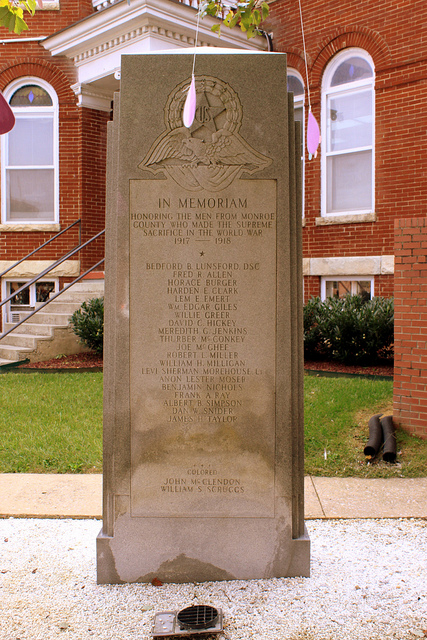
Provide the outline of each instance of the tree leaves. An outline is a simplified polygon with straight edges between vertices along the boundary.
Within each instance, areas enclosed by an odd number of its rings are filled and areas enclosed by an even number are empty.
[[[267,17],[269,13],[269,8],[266,0],[245,0],[233,3],[228,0],[204,0],[200,5],[200,16],[210,15],[214,17],[223,18],[223,24],[230,28],[237,26],[246,34],[248,39],[260,34],[259,26]],[[0,25],[5,27],[18,35],[29,28],[23,18],[24,9],[33,16],[37,5],[41,6],[41,0],[0,0]],[[221,25],[217,23],[211,27],[212,31],[220,35]]]
[[[206,0],[206,2],[201,4],[200,13],[201,17],[208,15],[221,18],[225,14],[223,21],[224,26],[231,28],[239,26],[242,31],[246,33],[248,39],[261,33],[258,28],[262,22],[266,19],[269,13],[269,8],[267,2],[260,0],[251,0],[234,3],[231,7],[227,0]],[[221,25],[217,24],[210,28],[220,36]]]
[[[24,9],[32,15],[34,15],[36,6],[36,0],[22,0],[22,2],[16,3],[11,0],[0,0],[0,25],[7,28],[9,32],[13,32],[18,35],[29,28],[23,18]]]

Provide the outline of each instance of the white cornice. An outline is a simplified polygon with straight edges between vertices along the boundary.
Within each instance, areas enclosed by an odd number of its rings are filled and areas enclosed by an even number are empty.
[[[74,60],[77,65],[90,57],[102,55],[106,51],[110,52],[114,49],[125,47],[130,41],[143,37],[147,30],[156,31],[167,40],[175,41],[175,46],[191,46],[194,42],[196,10],[186,5],[172,0],[133,0],[129,6],[126,0],[122,0],[94,14],[47,38],[41,45],[53,55],[65,55]],[[205,46],[217,46],[264,51],[267,43],[262,37],[247,39],[245,34],[238,29],[230,30],[222,29],[221,39],[209,30],[216,20],[208,16],[201,21],[199,29],[199,42]]]
[[[92,59],[100,58],[111,52],[128,48],[130,44],[135,44],[152,36],[157,40],[162,40],[165,44],[165,48],[186,47],[194,46],[194,36],[190,36],[183,34],[178,30],[152,24],[144,24],[137,28],[130,30],[112,38],[104,40],[101,44],[97,44],[80,52],[75,54],[72,59],[77,67],[87,62]],[[201,46],[213,46],[206,42],[199,42]]]
[[[78,99],[78,106],[81,106],[106,112],[111,112],[111,101],[112,99],[111,92],[103,92],[95,89],[89,85],[77,83],[71,86],[71,87]]]

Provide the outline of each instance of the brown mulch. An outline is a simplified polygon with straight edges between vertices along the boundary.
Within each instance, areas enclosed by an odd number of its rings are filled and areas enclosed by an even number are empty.
[[[87,369],[98,368],[102,369],[103,363],[102,355],[91,353],[81,353],[79,354],[64,356],[60,356],[50,360],[20,365],[19,369],[29,368],[30,369],[50,369],[54,370],[61,369]]]
[[[76,355],[62,356],[50,360],[22,365],[18,368],[43,369],[92,369],[90,368],[102,369],[103,365],[103,356],[92,353],[81,353]],[[386,364],[371,367],[352,365],[345,365],[335,362],[313,361],[305,361],[304,367],[306,370],[331,372],[338,373],[389,376],[393,377],[393,364]]]
[[[337,373],[363,375],[376,375],[393,377],[393,364],[385,364],[374,366],[345,365],[335,362],[313,361],[305,361],[304,366],[305,370],[322,371]]]

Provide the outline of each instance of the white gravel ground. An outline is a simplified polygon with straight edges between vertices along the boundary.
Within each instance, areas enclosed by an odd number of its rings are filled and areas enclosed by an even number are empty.
[[[67,640],[146,640],[150,638],[154,614],[159,611],[180,609],[193,604],[208,604],[224,609],[224,632],[215,637],[219,640],[385,640],[391,638],[400,640],[427,637],[427,520],[374,520],[308,521],[307,525],[312,543],[312,577],[161,586],[143,585],[100,586],[96,585],[95,542],[101,523],[95,520],[44,520],[11,518],[0,520],[0,640],[48,640],[60,638]]]

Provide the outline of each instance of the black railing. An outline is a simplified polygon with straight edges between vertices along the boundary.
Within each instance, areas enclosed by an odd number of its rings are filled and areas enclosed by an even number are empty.
[[[0,308],[16,297],[20,293],[42,278],[52,270],[99,238],[105,233],[105,229],[100,232],[81,245],[81,221],[79,220],[71,225],[42,245],[4,271],[0,276],[1,277],[15,267],[33,255],[39,250],[44,247],[71,228],[79,223],[79,244],[36,276],[29,281],[24,283],[23,285],[0,302]],[[104,262],[104,258],[84,273],[80,275],[62,289],[40,305],[12,327],[6,331],[0,334],[0,340],[16,329],[17,327],[26,322],[34,315],[68,289],[98,267]]]

